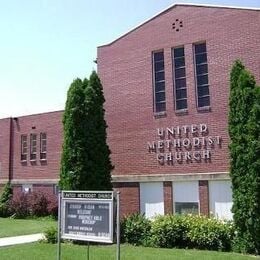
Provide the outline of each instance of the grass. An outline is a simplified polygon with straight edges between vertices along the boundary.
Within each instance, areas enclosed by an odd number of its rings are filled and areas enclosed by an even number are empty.
[[[2,237],[6,237],[31,234],[37,233],[41,233],[48,227],[57,225],[57,222],[49,218],[29,219],[16,219],[4,218],[0,218],[0,238]]]
[[[190,250],[180,249],[166,249],[154,248],[136,247],[125,244],[121,246],[121,260],[191,260],[260,260],[260,257],[256,257],[248,255],[242,255],[234,253],[230,253],[211,251]],[[32,244],[27,244],[4,247],[0,247],[0,260],[15,260],[19,259],[34,260],[43,260],[56,259],[57,251],[57,245],[42,243],[30,243]],[[57,225],[57,222],[49,218],[33,219],[18,219],[0,218],[0,237],[4,237],[37,233],[41,233],[48,227]],[[87,245],[75,245],[66,243],[62,245],[62,260],[83,260],[87,259]],[[108,245],[104,246],[90,245],[90,260],[112,260],[116,259],[116,245]]]
[[[211,251],[188,250],[176,249],[166,249],[152,248],[136,247],[128,245],[121,245],[121,260],[193,260],[255,260],[260,258],[252,256],[249,256],[232,253],[227,253]],[[21,259],[32,260],[43,260],[56,259],[57,249],[57,245],[41,243],[34,243],[30,244],[26,244],[0,248],[1,260],[6,260],[4,259],[13,260]],[[87,259],[87,246],[67,244],[62,244],[62,249],[61,260],[83,260]],[[90,260],[112,260],[116,259],[116,245],[100,246],[96,246],[90,245]]]

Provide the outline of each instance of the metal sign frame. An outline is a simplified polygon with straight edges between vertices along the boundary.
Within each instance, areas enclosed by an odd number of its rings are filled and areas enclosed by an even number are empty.
[[[61,198],[61,219],[60,217],[61,223],[61,238],[67,239],[78,240],[107,243],[113,243],[113,232],[114,234],[113,220],[114,216],[113,215],[114,210],[113,209],[114,195],[113,191],[62,191]],[[100,204],[106,204],[110,207],[108,209],[109,213],[108,215],[109,217],[109,236],[104,236],[100,235],[100,236],[93,235],[71,234],[67,232],[65,227],[66,217],[66,204],[72,203],[84,205],[85,204],[91,204],[95,205]]]

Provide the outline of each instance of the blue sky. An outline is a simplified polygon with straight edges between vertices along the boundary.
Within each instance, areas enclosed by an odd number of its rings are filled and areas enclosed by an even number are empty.
[[[0,0],[0,30],[1,34],[0,45],[0,118],[12,116],[17,116],[63,109],[66,99],[66,93],[71,82],[78,77],[82,78],[87,77],[96,66],[93,61],[96,57],[96,47],[108,43],[117,38],[139,24],[175,3],[197,3],[254,7],[260,7],[260,0],[232,0],[228,1],[216,0],[209,1],[201,0],[178,1],[168,0],[60,0]]]

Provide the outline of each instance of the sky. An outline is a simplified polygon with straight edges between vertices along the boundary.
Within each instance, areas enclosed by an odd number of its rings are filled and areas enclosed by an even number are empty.
[[[235,6],[260,7],[260,0],[191,0],[187,1],[161,0],[22,0],[0,0],[0,104],[0,118],[11,117],[60,110],[64,109],[66,100],[67,90],[74,79],[88,77],[96,67],[95,63],[97,46],[109,43],[148,19],[175,3],[196,3]]]

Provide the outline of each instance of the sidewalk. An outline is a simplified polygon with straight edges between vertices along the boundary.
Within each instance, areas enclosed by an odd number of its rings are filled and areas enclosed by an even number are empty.
[[[5,246],[20,244],[27,243],[35,242],[44,238],[44,235],[41,233],[37,233],[39,234],[25,235],[12,237],[8,237],[0,238],[0,247]]]

